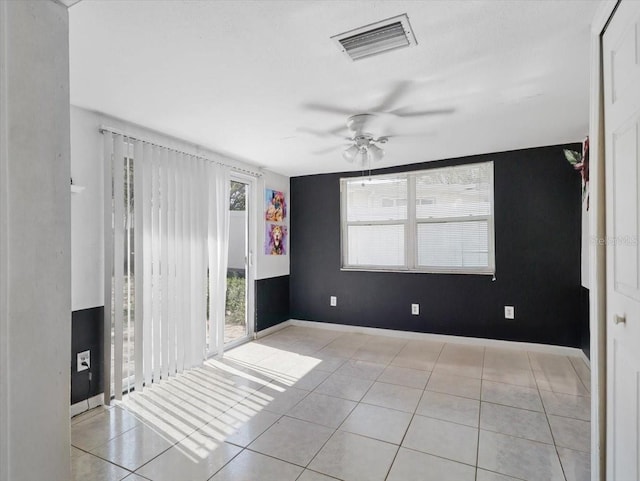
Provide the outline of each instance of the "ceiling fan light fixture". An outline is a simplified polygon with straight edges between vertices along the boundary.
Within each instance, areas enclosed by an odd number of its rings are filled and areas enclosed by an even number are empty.
[[[346,53],[353,61],[389,51],[418,44],[406,14],[402,14],[331,37],[336,43],[342,52]]]
[[[355,144],[350,146],[350,147],[343,151],[342,155],[345,160],[349,162],[354,162],[354,161],[360,150]]]
[[[379,161],[383,158],[384,154],[384,150],[374,144],[370,144],[368,149],[371,156],[371,159],[375,162]]]

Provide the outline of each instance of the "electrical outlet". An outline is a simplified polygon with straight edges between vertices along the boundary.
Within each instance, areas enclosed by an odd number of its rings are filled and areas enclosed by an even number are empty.
[[[505,305],[504,310],[505,319],[515,319],[515,311],[514,306],[506,306]]]
[[[419,304],[412,304],[411,307],[411,311],[412,315],[419,315]]]
[[[337,297],[335,296],[331,296],[330,299],[330,306],[334,307],[337,306]]]
[[[90,350],[88,350],[81,352],[77,353],[77,372],[78,372],[90,369]],[[85,366],[81,363],[86,362],[87,366]]]

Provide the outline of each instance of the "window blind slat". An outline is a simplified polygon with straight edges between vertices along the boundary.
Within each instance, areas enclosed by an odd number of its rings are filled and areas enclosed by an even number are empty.
[[[142,189],[141,198],[144,212],[143,221],[143,237],[142,241],[143,247],[143,277],[145,281],[143,285],[142,295],[143,315],[143,365],[144,381],[147,385],[151,384],[153,375],[152,366],[152,349],[153,343],[152,336],[153,330],[152,326],[153,318],[153,270],[152,266],[153,252],[152,219],[153,215],[152,206],[153,178],[152,174],[153,168],[151,160],[153,152],[151,144],[145,143],[143,148],[142,163]]]
[[[204,161],[201,159],[197,159],[196,171],[197,199],[197,240],[198,244],[197,255],[197,292],[196,300],[198,308],[196,320],[192,337],[194,341],[194,352],[197,356],[196,361],[198,365],[205,359],[205,351],[204,347],[206,322],[206,292],[205,288],[207,259],[206,255],[207,239],[206,217],[207,195],[206,183],[202,180],[207,178],[204,171]]]
[[[185,270],[184,247],[185,242],[184,231],[184,182],[183,184],[185,157],[180,152],[177,156],[177,164],[180,165],[180,172],[176,172],[176,196],[175,200],[176,218],[176,224],[175,228],[176,232],[175,258],[176,274],[176,309],[179,314],[181,321],[176,328],[177,353],[176,356],[176,369],[179,374],[184,371],[184,330],[183,328],[185,312]]]
[[[143,361],[143,351],[144,334],[143,330],[144,322],[144,303],[143,299],[144,279],[144,217],[145,213],[143,205],[143,178],[144,174],[143,155],[143,144],[139,141],[134,141],[134,218],[135,222],[134,237],[134,250],[135,294],[134,343],[135,388],[138,392],[142,390],[144,382]]]
[[[218,267],[217,247],[218,249],[216,216],[217,208],[215,173],[215,166],[208,164],[206,167],[206,175],[208,190],[208,194],[207,205],[210,206],[208,213],[208,223],[207,227],[208,235],[208,288],[209,292],[207,309],[209,315],[208,319],[207,354],[212,355],[218,352],[217,350],[216,307],[216,283]]]
[[[112,182],[113,176],[113,135],[106,131],[104,135],[103,170],[103,200],[104,204],[103,217],[104,261],[104,307],[103,330],[104,342],[103,346],[104,352],[104,373],[105,377],[104,388],[104,405],[110,405],[112,392],[111,385],[112,370],[111,366],[112,352],[112,309],[113,305],[112,301],[113,261],[113,186]]]
[[[160,266],[161,284],[161,356],[161,374],[163,379],[167,379],[169,371],[169,344],[168,340],[169,332],[169,273],[168,250],[168,158],[169,153],[168,149],[162,149],[160,160],[160,188],[161,204],[160,208],[161,248]]]
[[[114,195],[114,335],[114,394],[116,399],[122,399],[123,377],[123,328],[124,306],[124,244],[125,240],[124,233],[125,214],[124,203],[124,148],[123,144],[124,140],[120,134],[115,136],[113,185]]]
[[[133,256],[132,247],[133,241],[132,237],[134,228],[133,221],[133,180],[132,176],[133,162],[132,158],[133,154],[133,146],[129,139],[126,139],[124,146],[124,182],[125,200],[124,204],[125,208],[125,280],[125,295],[124,342],[123,388],[126,393],[131,391],[133,387],[132,382],[134,374],[134,353],[133,316],[135,313],[133,309],[133,297],[134,281]]]
[[[190,187],[192,156],[186,156],[184,169],[183,184],[184,203],[183,208],[183,237],[184,241],[183,246],[183,257],[185,270],[184,283],[184,314],[185,320],[183,327],[184,342],[185,346],[189,346],[191,342],[191,327],[193,306],[191,297],[192,291],[192,261],[191,257],[192,211],[192,200]],[[192,367],[192,354],[189,349],[184,352],[184,367],[187,369]]]
[[[153,311],[152,328],[153,344],[152,348],[153,352],[152,360],[153,370],[153,381],[158,382],[161,377],[161,295],[160,259],[161,251],[160,214],[160,148],[153,146],[152,159],[152,193],[151,197],[152,205],[152,262],[153,276],[152,295]]]
[[[168,335],[167,339],[168,343],[168,372],[170,376],[176,374],[176,360],[177,356],[176,345],[176,317],[177,313],[176,306],[176,271],[175,260],[176,238],[175,234],[176,220],[176,189],[175,185],[176,165],[176,152],[172,150],[169,154],[169,159],[167,167],[167,201],[168,205],[167,214],[167,229],[168,233],[167,240],[168,244],[167,263],[168,287]]]

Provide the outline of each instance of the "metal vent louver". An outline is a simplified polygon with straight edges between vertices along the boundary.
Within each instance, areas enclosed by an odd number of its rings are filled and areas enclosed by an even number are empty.
[[[338,44],[339,48],[353,60],[357,60],[396,49],[406,47],[417,44],[416,40],[411,28],[407,15],[404,14],[331,37]]]

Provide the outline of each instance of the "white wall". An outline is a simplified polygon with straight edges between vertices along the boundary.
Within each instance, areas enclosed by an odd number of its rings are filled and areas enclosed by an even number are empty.
[[[290,214],[292,208],[290,198],[289,178],[269,171],[265,171],[257,184],[258,186],[258,203],[257,216],[258,242],[257,269],[256,278],[261,279],[286,275],[289,275],[290,243]],[[278,190],[284,192],[287,206],[287,211],[285,222],[288,231],[287,248],[287,254],[282,256],[265,255],[264,249],[265,237],[265,189],[269,189]]]
[[[103,191],[101,162],[103,145],[102,136],[99,132],[100,118],[95,114],[82,109],[71,107],[71,174],[74,184],[85,187],[84,192],[71,194],[71,239],[72,253],[71,260],[72,278],[72,311],[104,305],[103,285],[104,271],[102,208]]]
[[[2,380],[0,450],[0,479],[15,481],[40,479],[55,480],[70,480],[70,436],[69,417],[71,316],[70,293],[69,82],[68,18],[66,7],[51,1],[0,2],[0,64],[2,68],[0,95],[0,121],[2,145],[0,151],[0,217],[1,223],[0,248],[0,280],[2,284],[0,373]]]
[[[103,137],[99,130],[100,126],[108,126],[142,138],[152,140],[160,144],[255,171],[260,169],[200,147],[109,116],[71,106],[71,175],[75,184],[87,187],[81,194],[72,194],[71,205],[72,279],[72,309],[76,310],[103,305],[103,242],[102,205],[103,191],[102,171]],[[257,246],[256,265],[257,279],[289,274],[289,256],[265,256],[263,252],[264,234],[264,187],[286,191],[288,204],[289,178],[266,171],[256,184],[257,219]]]

